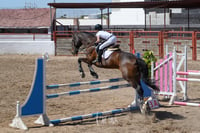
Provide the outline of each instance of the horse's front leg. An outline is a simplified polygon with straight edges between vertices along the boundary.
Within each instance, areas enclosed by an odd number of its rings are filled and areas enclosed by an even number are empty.
[[[98,79],[98,75],[94,70],[91,64],[88,64],[88,66],[90,73],[94,78]]]
[[[90,73],[93,77],[97,79],[98,78],[98,74],[96,73],[92,67],[91,61],[90,61],[86,58],[78,58],[79,70],[80,73],[82,78],[86,77],[85,76],[85,73],[82,67],[82,62],[86,63],[87,65],[88,63],[88,66]]]
[[[85,76],[84,70],[83,70],[82,66],[82,62],[84,58],[78,58],[78,62],[79,70],[80,73],[82,78],[86,77]]]

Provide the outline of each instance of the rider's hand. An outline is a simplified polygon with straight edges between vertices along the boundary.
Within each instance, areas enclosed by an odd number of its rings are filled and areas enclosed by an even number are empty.
[[[96,47],[99,43],[95,42],[96,43],[94,43]]]

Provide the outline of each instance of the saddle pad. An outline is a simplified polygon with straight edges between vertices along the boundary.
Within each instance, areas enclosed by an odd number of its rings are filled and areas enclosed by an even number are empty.
[[[108,59],[108,57],[115,51],[107,50],[102,54],[102,58],[107,59]]]

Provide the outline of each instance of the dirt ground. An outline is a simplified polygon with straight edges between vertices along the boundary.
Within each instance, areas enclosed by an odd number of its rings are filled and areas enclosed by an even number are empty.
[[[196,133],[200,132],[199,120],[200,120],[200,107],[179,106],[175,105],[171,106],[168,105],[168,101],[160,101],[162,107],[153,111],[156,113],[156,121],[152,122],[152,116],[144,116],[138,111],[124,113],[119,115],[115,115],[115,117],[108,116],[98,120],[92,119],[76,122],[63,123],[53,127],[38,126],[32,123],[37,119],[37,116],[25,117],[23,120],[29,128],[28,132],[8,127],[16,113],[16,101],[19,100],[22,104],[25,100],[31,87],[35,68],[35,59],[39,56],[21,55],[1,55],[0,58],[0,127],[0,133],[25,133],[23,132],[32,133],[54,133],[58,132],[78,133],[126,133]],[[134,94],[133,89],[129,87],[121,89],[109,91],[103,91],[91,94],[91,93],[73,96],[65,96],[54,99],[47,100],[47,114],[50,119],[55,119],[78,115],[81,115],[101,111],[105,111],[128,106],[132,102]],[[46,84],[68,83],[84,81],[94,80],[90,75],[86,65],[83,65],[86,73],[86,78],[82,79],[78,71],[77,57],[56,56],[58,57],[50,56],[51,60],[46,63]],[[188,91],[189,101],[200,103],[200,84],[196,82],[190,82],[188,85]],[[116,70],[102,69],[94,67],[94,68],[99,75],[99,79],[104,79],[121,77],[120,71]],[[67,87],[55,90],[48,91],[47,93],[51,93],[60,92],[78,89],[85,89],[97,87],[96,85],[90,86],[86,85],[81,87],[71,88]],[[188,61],[188,69],[200,70],[200,61]],[[106,86],[111,84],[97,85],[99,86]]]

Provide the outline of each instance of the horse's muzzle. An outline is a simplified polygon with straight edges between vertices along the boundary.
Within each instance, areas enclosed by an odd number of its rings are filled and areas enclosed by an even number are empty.
[[[78,50],[73,50],[71,51],[73,56],[74,54],[75,56],[78,55]]]

